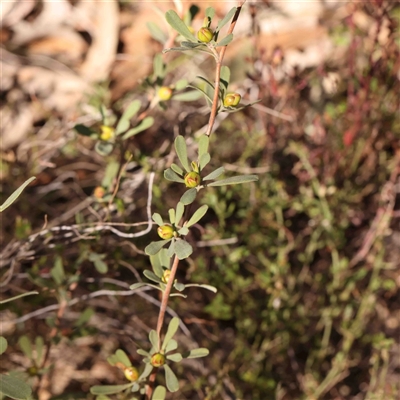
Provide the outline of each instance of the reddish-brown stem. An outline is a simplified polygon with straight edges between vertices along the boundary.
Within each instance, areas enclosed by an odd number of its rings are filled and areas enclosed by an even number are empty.
[[[215,82],[214,83],[215,86],[212,106],[207,129],[206,133],[207,137],[211,135],[213,126],[214,125],[218,109],[219,101],[219,92],[220,78],[222,63],[227,47],[227,45],[222,47],[221,51],[218,53],[217,51],[213,51],[216,62]],[[232,33],[234,29],[240,13],[241,9],[244,4],[246,0],[239,3],[239,5],[236,10],[235,14],[233,18],[228,31],[228,35]]]

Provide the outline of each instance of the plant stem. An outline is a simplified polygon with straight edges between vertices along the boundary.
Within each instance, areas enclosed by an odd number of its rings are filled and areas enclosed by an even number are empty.
[[[221,73],[222,62],[227,48],[227,45],[222,47],[221,51],[219,53],[213,48],[214,57],[216,61],[215,81],[214,85],[215,85],[213,100],[209,121],[206,133],[207,136],[210,136],[213,128],[218,110],[219,100],[220,73]],[[246,0],[240,2],[239,6],[238,6],[234,15],[227,34],[228,35],[232,33],[234,29],[240,13],[243,6]]]

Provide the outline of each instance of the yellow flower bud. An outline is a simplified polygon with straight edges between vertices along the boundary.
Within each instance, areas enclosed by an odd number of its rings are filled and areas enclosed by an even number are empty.
[[[172,226],[168,225],[162,225],[157,228],[157,232],[160,237],[165,240],[167,239],[171,239],[174,235],[175,230],[174,229]]]
[[[98,186],[94,189],[93,193],[94,197],[98,199],[100,199],[104,197],[105,193],[105,189],[103,187],[99,186]]]
[[[170,275],[171,275],[171,271],[168,269],[167,268],[164,272],[161,280],[166,284],[168,283]]]
[[[197,36],[200,42],[207,43],[209,43],[212,39],[214,35],[213,31],[210,29],[206,27],[203,27],[198,31]]]
[[[102,124],[101,129],[100,139],[104,141],[109,141],[113,139],[115,135],[115,131],[113,127],[103,125]]]
[[[237,93],[228,93],[225,97],[223,103],[225,107],[236,107],[239,103],[241,99],[241,95]]]
[[[172,96],[173,91],[170,87],[166,86],[163,86],[159,88],[158,92],[158,96],[161,101],[168,101]]]
[[[201,178],[198,172],[193,171],[191,172],[190,172],[185,175],[184,180],[186,187],[190,188],[194,188],[200,185],[201,179]]]
[[[137,380],[139,376],[137,369],[134,367],[124,368],[124,374],[127,380],[133,382]]]
[[[165,355],[160,353],[156,353],[151,357],[151,361],[150,362],[153,367],[159,367],[165,364],[165,359],[166,361]]]

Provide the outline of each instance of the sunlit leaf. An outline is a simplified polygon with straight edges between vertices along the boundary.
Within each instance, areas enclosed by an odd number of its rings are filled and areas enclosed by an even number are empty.
[[[115,134],[118,135],[124,132],[129,128],[130,124],[130,119],[135,115],[136,115],[139,110],[141,106],[141,102],[138,100],[133,100],[122,115],[117,125],[116,129]]]
[[[227,90],[230,80],[230,71],[229,67],[225,66],[222,66],[221,68],[220,81],[221,85]]]
[[[190,85],[187,86],[193,88],[198,91],[205,96],[207,101],[210,103],[212,103],[212,100],[210,96],[202,89],[198,87]]]
[[[168,214],[169,212],[169,220],[172,225],[175,224],[176,219],[175,214],[175,210],[173,209],[169,209]]]
[[[257,175],[238,175],[240,176],[236,176],[207,184],[207,186],[211,187],[212,186],[221,186],[237,184],[252,182],[257,181],[259,179]]]
[[[220,41],[218,42],[216,46],[218,47],[221,46],[225,46],[229,44],[233,39],[233,35],[232,33],[228,35]]]
[[[233,7],[225,16],[218,24],[216,31],[220,31],[223,26],[224,26],[231,20],[235,13],[237,9],[237,7]]]
[[[175,172],[170,168],[169,168],[164,171],[164,176],[167,180],[180,183],[184,183],[184,179],[183,179]]]
[[[213,7],[209,7],[205,10],[205,14],[207,18],[208,17],[211,21],[214,16],[215,14],[215,9]]]
[[[123,135],[123,139],[125,140],[149,128],[153,125],[154,121],[154,118],[152,117],[147,117],[143,119],[136,127],[129,130]]]
[[[178,90],[182,90],[186,88],[188,84],[188,81],[185,79],[182,79],[178,80],[175,84],[175,90],[180,91]]]
[[[183,36],[190,41],[197,42],[196,38],[194,36],[190,31],[187,26],[178,15],[174,10],[170,10],[166,12],[165,16],[167,21],[171,26],[173,28],[179,33]]]
[[[198,358],[207,356],[209,354],[209,350],[205,348],[199,348],[191,350],[187,356],[184,357],[186,358]]]
[[[185,225],[185,226],[189,227],[197,223],[206,213],[208,209],[208,207],[207,205],[203,205],[197,210],[196,211]]]
[[[176,224],[180,224],[179,223],[183,216],[185,208],[184,209],[184,204],[182,202],[178,202],[176,209]]]
[[[187,172],[188,172],[192,171],[189,165],[187,154],[187,149],[186,142],[183,136],[179,135],[178,135],[174,142],[177,155],[183,167]]]
[[[161,53],[160,55],[159,53],[155,55],[153,61],[153,71],[154,75],[158,78],[163,79],[165,74],[165,65],[162,58]]]
[[[206,154],[202,154],[199,158],[199,162],[200,170],[203,170],[208,163],[210,162],[211,158],[210,154],[208,153],[204,153]]]
[[[178,380],[176,376],[172,370],[168,365],[169,364],[165,364],[164,366],[166,383],[167,387],[170,392],[175,392],[179,390],[179,384]]]
[[[119,350],[116,350],[115,354],[119,361],[120,362],[127,367],[131,367],[132,366],[131,362],[128,357],[126,353],[121,349],[117,349]]]
[[[195,101],[202,97],[202,94],[198,92],[200,91],[195,90],[191,90],[184,93],[180,93],[175,95],[172,97],[174,100],[181,101],[185,102],[185,101],[189,102],[190,101]]]
[[[0,207],[0,212],[4,211],[7,208],[19,197],[22,192],[32,181],[36,179],[36,177],[32,177],[27,180],[17,189],[12,193]]]
[[[144,369],[142,373],[138,379],[139,381],[143,379],[144,379],[149,376],[153,369],[153,366],[150,364],[146,364]]]
[[[169,352],[177,349],[178,345],[177,341],[174,339],[170,339],[167,344],[165,348],[165,353],[167,353]]]
[[[185,236],[189,233],[189,229],[185,226],[181,228],[178,231],[179,235]]]
[[[208,153],[209,141],[209,136],[208,136],[204,134],[199,138],[198,144],[198,148],[199,156],[200,157],[204,154]]]
[[[167,344],[172,338],[178,330],[180,321],[179,318],[175,317],[173,317],[169,323],[167,331],[163,340],[162,347],[160,347],[164,350]]]
[[[160,226],[164,224],[163,220],[160,214],[158,213],[153,213],[152,218],[155,223]]]
[[[175,172],[180,175],[183,175],[184,173],[184,172],[177,164],[173,163],[172,163],[170,168]]]
[[[155,330],[151,330],[149,334],[149,338],[151,345],[152,343],[153,348],[158,349],[159,347],[159,341],[157,333]]]
[[[164,400],[167,392],[165,387],[163,386],[157,386],[153,393],[152,400]]]
[[[183,358],[181,354],[179,353],[174,353],[176,354],[167,355],[166,358],[171,361],[176,362],[180,362]]]

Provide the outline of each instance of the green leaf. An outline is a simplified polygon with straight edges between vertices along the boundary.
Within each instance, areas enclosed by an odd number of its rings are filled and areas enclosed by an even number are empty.
[[[185,79],[182,79],[178,80],[175,84],[175,90],[180,91],[178,90],[182,90],[186,88],[188,84],[188,81]]]
[[[205,15],[210,19],[208,20],[212,20],[213,16],[214,18],[215,13],[215,9],[212,7],[208,7],[205,11]]]
[[[36,291],[33,291],[24,293],[18,295],[5,300],[0,301],[0,305],[4,304],[23,297],[36,294],[38,294],[40,293]]]
[[[170,168],[169,168],[164,171],[164,178],[170,181],[181,183],[184,183],[184,179],[183,179],[175,172]]]
[[[178,202],[176,209],[176,224],[180,224],[179,223],[183,216],[184,212],[184,204],[182,202]]]
[[[167,250],[163,249],[155,255],[150,256],[150,261],[154,272],[157,277],[161,278],[163,275],[163,270],[164,272],[163,266],[160,259],[160,256],[162,252],[167,252],[165,251]]]
[[[32,345],[30,339],[25,335],[24,335],[19,338],[18,343],[22,351],[27,358],[32,359]]]
[[[121,392],[129,388],[134,384],[132,383],[128,383],[130,384],[117,385],[113,385],[95,386],[91,387],[90,390],[91,394],[98,395],[103,395],[116,394]]]
[[[74,126],[74,128],[77,132],[77,133],[81,135],[90,137],[91,136],[94,134],[97,134],[97,132],[90,128],[82,124],[78,124]]]
[[[31,395],[32,391],[30,387],[24,382],[20,379],[8,375],[0,374],[0,393],[13,399],[22,400],[29,399]]]
[[[213,292],[213,293],[217,293],[217,288],[216,288],[213,286],[205,284],[186,284],[185,287],[198,287],[206,289]]]
[[[115,133],[117,135],[126,132],[130,125],[130,121],[133,116],[136,115],[139,110],[141,106],[141,102],[139,100],[135,100],[130,104],[122,115],[117,125]]]
[[[252,182],[257,181],[259,179],[257,175],[238,175],[240,176],[236,176],[207,184],[208,187],[217,186],[221,186],[237,184]]]
[[[186,289],[184,288],[186,287],[185,284],[179,283],[180,282],[175,282],[174,284],[174,288],[180,292],[181,292]]]
[[[144,286],[151,286],[148,283],[144,282],[140,282],[130,285],[130,289],[133,290],[137,289]]]
[[[177,349],[178,345],[177,341],[174,339],[170,339],[166,345],[165,349],[165,353],[167,353],[169,352]]]
[[[91,252],[89,255],[88,259],[93,263],[95,267],[98,272],[103,274],[107,273],[108,269],[108,268],[107,264],[103,261],[101,260],[106,256]]]
[[[171,26],[173,28],[184,37],[190,41],[194,42],[198,42],[194,36],[190,31],[186,25],[174,10],[170,10],[166,12],[165,16],[167,21]]]
[[[209,141],[209,136],[208,136],[204,134],[199,138],[198,144],[199,148],[198,146],[199,157],[200,157],[204,154],[208,153]]]
[[[198,93],[200,92],[196,90],[192,90],[184,93],[180,93],[175,95],[172,97],[174,100],[186,102],[193,101],[195,101],[202,97],[202,93]]]
[[[118,173],[119,169],[119,163],[115,161],[111,161],[109,162],[108,162],[106,167],[104,177],[101,183],[103,187],[107,188],[111,187],[112,184]]]
[[[146,364],[144,369],[142,373],[138,379],[140,381],[144,379],[149,376],[153,369],[153,366],[150,364]]]
[[[43,337],[39,336],[38,335],[35,339],[35,343],[36,355],[37,364],[40,364],[40,362],[42,358],[44,346],[44,342]]]
[[[155,223],[160,226],[164,225],[163,219],[162,218],[160,214],[158,213],[153,213],[152,218]]]
[[[237,7],[233,7],[225,16],[218,24],[217,29],[216,27],[216,32],[219,32],[223,26],[225,26],[231,19],[234,15],[237,9]]]
[[[230,71],[229,67],[225,66],[221,66],[220,82],[225,89],[226,91],[228,87],[230,80]]]
[[[189,49],[193,49],[200,46],[204,46],[204,44],[202,43],[197,43],[191,42],[183,41],[182,40],[181,45],[189,50]]]
[[[205,96],[207,101],[212,104],[212,98],[202,89],[198,87],[190,85],[187,86],[190,87],[198,91]]]
[[[173,239],[171,242],[171,243],[167,251],[167,255],[171,258],[175,253],[175,244],[176,240]]]
[[[180,261],[181,260],[182,260],[189,257],[192,254],[193,250],[192,246],[184,240],[183,239],[181,240],[177,240],[175,243],[175,253]]]
[[[179,235],[185,236],[189,233],[189,229],[185,226],[181,228],[178,231]]]
[[[7,340],[2,336],[0,336],[0,355],[4,353],[6,351],[8,344],[7,345]]]
[[[115,354],[120,362],[125,366],[127,367],[131,367],[132,365],[130,360],[129,359],[127,355],[122,349],[117,349],[119,350],[116,350]]]
[[[177,164],[173,163],[172,163],[170,168],[175,172],[180,175],[183,175],[184,173],[184,172]]]
[[[167,344],[172,338],[174,336],[178,329],[180,321],[179,318],[175,317],[173,317],[170,322],[168,326],[168,328],[163,341],[161,349],[164,350],[165,350]]]
[[[214,87],[213,83],[212,83],[208,80],[205,78],[201,76],[197,76],[195,77],[201,80],[205,83],[207,83],[205,84],[213,90],[211,91],[214,91]]]
[[[61,256],[57,256],[55,260],[54,266],[51,270],[51,275],[54,280],[57,284],[57,285],[61,285],[64,282],[65,278],[65,274]]]
[[[162,44],[164,44],[167,40],[167,36],[157,24],[153,22],[147,22],[146,25],[153,39],[154,39]]]
[[[184,357],[186,358],[198,358],[207,356],[209,354],[209,350],[205,348],[199,348],[191,350],[187,356]]]
[[[169,209],[168,214],[169,212],[169,220],[172,225],[174,225],[176,220],[175,214],[175,210],[173,209]]]
[[[125,140],[149,128],[153,125],[154,121],[154,118],[152,117],[146,117],[134,128],[131,129],[124,134],[122,138]]]
[[[186,172],[190,172],[191,170],[190,166],[189,165],[187,154],[187,148],[185,140],[183,136],[180,135],[179,134],[175,140],[175,147],[177,155],[182,165],[186,171]]]
[[[185,226],[189,227],[197,223],[206,213],[208,209],[208,207],[207,205],[203,205],[197,210],[196,211],[185,225]]]
[[[154,255],[158,253],[165,244],[171,241],[171,239],[166,239],[168,240],[164,240],[153,242],[151,242],[145,249],[145,253],[148,255]]]
[[[220,167],[218,168],[203,178],[202,179],[203,181],[212,180],[218,178],[224,171],[224,167]]]
[[[233,35],[232,33],[228,35],[215,45],[218,47],[223,46],[224,46],[228,45],[233,39]]]
[[[164,366],[166,383],[167,387],[170,392],[175,392],[179,390],[179,383],[177,378],[172,370],[168,365],[169,364],[165,364]]]
[[[160,278],[151,271],[149,270],[144,270],[143,273],[144,276],[148,278],[148,279],[157,283],[160,283]]]
[[[114,146],[114,144],[109,142],[99,141],[97,141],[95,145],[95,151],[99,154],[103,156],[109,155],[113,150]]]
[[[141,355],[146,357],[150,357],[150,353],[142,349],[137,349],[137,353]]]
[[[12,193],[0,207],[0,212],[2,212],[7,208],[19,197],[22,192],[32,181],[36,179],[36,177],[32,177],[27,180],[17,189]]]
[[[181,196],[180,202],[185,205],[189,205],[190,204],[195,200],[197,194],[197,190],[196,188],[192,188],[188,190]]]
[[[157,386],[153,393],[152,400],[164,400],[166,396],[167,391],[166,391],[165,387],[161,386]]]
[[[199,162],[200,170],[203,170],[208,163],[210,162],[211,158],[209,153],[204,153],[206,154],[202,154],[199,158]]]
[[[156,78],[163,79],[165,75],[165,65],[162,58],[161,53],[160,55],[159,53],[154,56],[153,65],[153,72]]]
[[[162,53],[164,54],[171,51],[184,51],[193,50],[193,49],[186,47],[176,47],[172,48],[168,48],[163,50]]]
[[[152,345],[154,349],[158,350],[159,348],[159,341],[157,333],[155,330],[151,330],[149,334],[149,338],[150,342]]]
[[[173,353],[175,354],[168,355],[165,357],[169,360],[174,362],[178,362],[182,361],[183,357],[182,356],[180,353]]]

